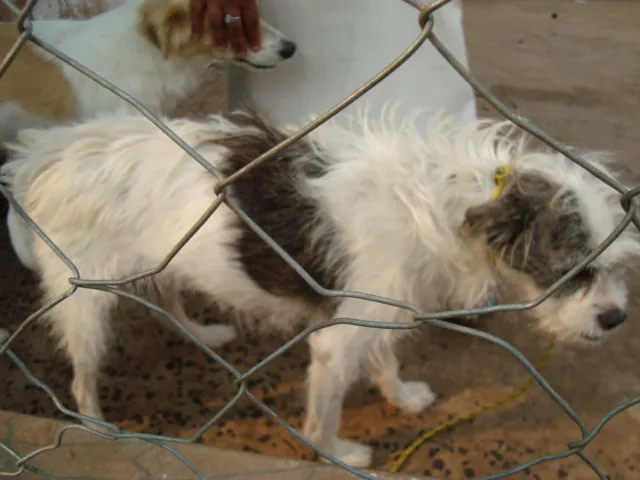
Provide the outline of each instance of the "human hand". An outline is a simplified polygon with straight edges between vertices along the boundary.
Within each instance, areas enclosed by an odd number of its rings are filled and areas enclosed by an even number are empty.
[[[260,21],[257,0],[190,0],[191,12],[192,34],[195,39],[200,39],[203,34],[205,21],[209,22],[212,28],[214,45],[218,49],[224,50],[230,46],[235,55],[246,56],[247,47],[255,51],[260,48]]]

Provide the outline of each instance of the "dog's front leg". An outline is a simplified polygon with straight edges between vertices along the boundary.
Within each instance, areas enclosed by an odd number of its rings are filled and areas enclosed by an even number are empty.
[[[366,467],[370,465],[372,457],[372,448],[337,437],[340,425],[343,401],[348,388],[358,377],[363,357],[367,350],[367,345],[376,332],[370,329],[348,325],[336,325],[316,332],[310,336],[311,362],[308,373],[308,393],[306,418],[303,431],[304,435],[319,449],[354,467]]]
[[[377,385],[387,401],[408,413],[418,413],[426,408],[435,401],[436,397],[426,382],[418,381],[402,381],[399,376],[399,363],[393,349],[393,338],[388,334],[379,344],[372,344],[368,361],[368,370],[372,382]]]

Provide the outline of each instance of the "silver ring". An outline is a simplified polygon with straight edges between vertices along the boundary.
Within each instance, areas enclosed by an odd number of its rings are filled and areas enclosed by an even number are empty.
[[[229,24],[234,23],[240,20],[241,20],[241,16],[234,16],[227,13],[226,13],[224,17],[224,22],[225,24]]]

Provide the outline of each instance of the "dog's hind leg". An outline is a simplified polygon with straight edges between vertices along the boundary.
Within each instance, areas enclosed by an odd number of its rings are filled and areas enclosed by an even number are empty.
[[[110,311],[118,300],[117,295],[101,291],[80,288],[52,308],[47,315],[53,334],[58,338],[60,347],[65,350],[72,364],[73,370],[73,378],[71,389],[79,411],[83,415],[100,420],[104,419],[98,395],[98,379],[103,358],[107,352],[110,329]],[[70,287],[69,280],[71,273],[66,265],[44,243],[38,242],[35,251],[39,261],[45,302],[54,299]],[[82,275],[88,278],[109,278],[108,273],[98,269],[83,268],[80,264],[76,263]],[[69,242],[68,248],[59,244],[60,248],[72,258],[80,256],[74,255],[73,242]],[[83,420],[86,425],[104,431],[106,429],[92,422]],[[101,264],[104,259],[93,259]]]
[[[408,413],[418,413],[426,408],[435,401],[436,397],[426,382],[418,381],[402,381],[399,376],[399,363],[393,349],[392,339],[384,338],[381,342],[370,346],[370,354],[368,360],[368,370],[372,382],[376,384],[387,401]]]
[[[217,348],[236,339],[237,333],[234,327],[226,325],[215,324],[209,325],[201,325],[189,318],[184,308],[179,291],[168,289],[157,290],[153,296],[157,305],[165,310],[173,316],[184,328],[201,342],[211,348]],[[155,310],[151,309],[152,315],[157,318],[163,321],[169,321],[166,317]]]
[[[80,414],[100,420],[104,419],[98,395],[98,380],[101,364],[107,349],[109,330],[109,315],[111,308],[116,301],[115,295],[100,291],[80,289],[56,306],[50,313],[53,330],[60,339],[61,347],[65,349],[71,361],[73,368],[72,392]],[[105,429],[91,422],[82,420],[87,425],[100,430]],[[64,282],[56,282],[57,290]]]
[[[363,356],[366,352],[366,345],[375,333],[370,329],[347,325],[335,325],[316,332],[311,335],[309,341],[311,349],[311,363],[308,373],[308,389],[307,408],[303,434],[319,449],[354,467],[366,467],[370,465],[373,451],[370,447],[346,440],[337,437],[340,424],[343,400],[348,389],[358,377]]]

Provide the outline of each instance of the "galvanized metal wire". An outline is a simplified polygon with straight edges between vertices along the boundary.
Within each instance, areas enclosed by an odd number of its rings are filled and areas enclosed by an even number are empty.
[[[614,179],[602,173],[569,148],[512,111],[471,75],[434,33],[434,12],[451,0],[439,0],[425,6],[414,0],[401,0],[416,10],[420,33],[412,44],[384,69],[342,101],[275,147],[227,177],[203,158],[134,98],[33,34],[31,14],[38,0],[29,0],[22,9],[10,0],[1,0],[17,17],[18,39],[0,64],[0,77],[4,74],[26,43],[31,42],[111,91],[138,110],[192,157],[219,180],[215,188],[217,198],[197,222],[157,267],[127,278],[112,280],[82,278],[77,267],[71,261],[23,210],[7,188],[0,184],[0,190],[16,211],[70,269],[69,289],[40,308],[26,319],[0,346],[0,355],[6,355],[32,383],[48,395],[63,414],[78,420],[87,420],[107,428],[110,433],[104,433],[80,424],[69,425],[61,428],[52,444],[21,455],[2,442],[0,447],[15,459],[13,470],[0,471],[0,476],[17,476],[27,470],[52,480],[54,476],[31,465],[33,459],[60,446],[67,432],[79,429],[109,439],[139,439],[149,442],[175,456],[191,470],[196,478],[204,480],[204,476],[195,465],[169,444],[197,442],[212,425],[226,415],[242,398],[246,398],[319,455],[358,477],[375,480],[375,476],[358,470],[320,450],[247,389],[247,381],[251,376],[315,331],[340,324],[349,324],[368,328],[413,329],[428,325],[477,337],[499,346],[511,354],[537,383],[581,430],[581,437],[568,444],[566,450],[541,456],[500,473],[479,478],[486,480],[500,479],[526,470],[540,463],[577,455],[603,480],[608,478],[590,457],[583,452],[585,448],[614,416],[640,402],[640,396],[629,400],[607,412],[593,428],[588,428],[568,402],[549,384],[524,355],[508,342],[491,334],[448,322],[455,317],[510,311],[521,311],[534,308],[550,297],[566,282],[603,252],[632,222],[640,229],[635,198],[640,192],[640,187],[627,189]],[[363,292],[326,289],[315,280],[226,194],[225,188],[262,163],[272,160],[277,153],[317,128],[384,80],[418,50],[427,39],[476,92],[513,123],[567,157],[620,193],[621,208],[626,212],[623,220],[599,246],[582,262],[556,282],[536,299],[525,302],[431,313],[422,311],[412,304]],[[217,412],[189,439],[123,431],[113,424],[89,418],[65,407],[52,390],[32,373],[26,365],[10,348],[11,343],[32,323],[81,288],[100,290],[131,299],[164,316],[208,356],[217,362],[234,377],[237,391],[233,398]],[[413,316],[413,322],[408,324],[385,323],[344,318],[337,318],[307,328],[244,373],[240,372],[213,350],[200,342],[165,310],[124,288],[131,282],[160,273],[223,202],[264,241],[318,293],[327,297],[350,297],[389,305],[408,310]]]

